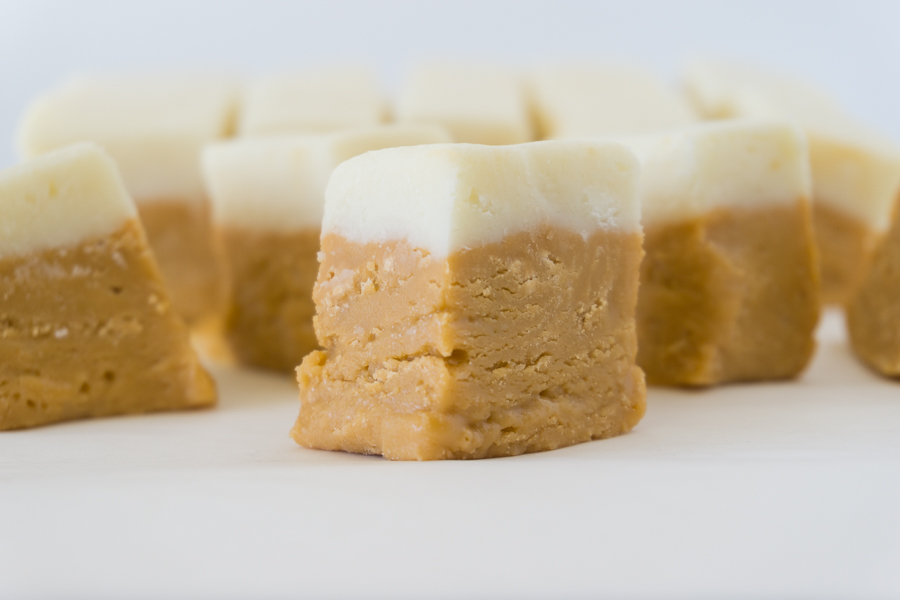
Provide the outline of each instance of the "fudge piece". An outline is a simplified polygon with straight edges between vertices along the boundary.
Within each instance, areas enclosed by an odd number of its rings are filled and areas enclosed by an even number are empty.
[[[806,365],[814,352],[814,333],[820,310],[817,268],[808,200],[810,188],[805,138],[797,128],[787,123],[733,121],[697,126],[629,141],[641,161],[641,198],[645,240],[637,313],[638,361],[650,384],[704,386],[727,382],[781,379],[796,376]]]
[[[398,100],[397,120],[401,122],[434,123],[445,127],[456,142],[498,145],[523,143],[534,140],[524,89],[518,77],[508,70],[484,65],[472,66],[433,63],[422,65],[411,73]]]
[[[250,85],[245,94],[238,127],[239,136],[250,136],[301,133],[324,133],[342,129],[380,124],[387,120],[387,104],[376,79],[369,71],[360,68],[344,67],[325,70],[278,74],[262,78]]]
[[[530,88],[534,112],[541,139],[582,139],[600,136],[633,135],[689,125],[699,120],[688,102],[673,90],[666,86],[652,73],[637,67],[594,64],[577,65],[545,65],[532,72]]]
[[[900,216],[895,205],[891,228],[876,243],[869,265],[846,307],[846,318],[852,348],[859,358],[877,372],[890,377],[900,377]]]
[[[511,146],[452,144],[380,150],[351,159],[335,169],[326,192],[320,273],[314,290],[316,335],[324,350],[310,353],[298,369],[301,409],[291,436],[302,446],[382,455],[391,459],[439,459],[502,456],[552,449],[630,431],[645,411],[645,378],[635,363],[636,343],[634,316],[642,241],[635,158],[620,145],[583,142],[537,142]]]
[[[171,294],[175,309],[192,324],[219,310],[223,292],[220,268],[212,235],[210,215],[200,170],[200,152],[205,143],[227,136],[232,128],[237,98],[237,87],[225,80],[171,76],[145,76],[74,80],[35,102],[26,114],[21,128],[20,149],[23,157],[31,157],[79,141],[92,141],[101,145],[116,161],[129,192],[136,203],[147,236]]]
[[[403,125],[361,128],[332,134],[241,139],[209,145],[204,152],[204,170],[213,205],[214,218],[221,233],[230,287],[223,331],[233,354],[241,364],[283,371],[294,371],[305,355],[318,347],[312,321],[315,311],[312,294],[318,271],[317,258],[326,184],[333,169],[342,162],[364,152],[383,148],[450,141],[449,135],[437,126]]]
[[[863,276],[876,242],[887,230],[894,201],[900,191],[900,148],[851,119],[833,99],[811,85],[796,79],[742,65],[708,61],[693,63],[686,72],[687,89],[697,108],[707,118],[749,117],[754,118],[788,118],[800,124],[808,138],[812,178],[813,223],[820,263],[823,302],[843,305],[848,300]]]
[[[170,306],[169,297],[149,248],[134,205],[129,198],[112,160],[96,145],[82,142],[0,172],[0,323],[0,430],[30,427],[65,420],[99,416],[207,406],[216,403],[215,387],[190,346],[187,328]]]

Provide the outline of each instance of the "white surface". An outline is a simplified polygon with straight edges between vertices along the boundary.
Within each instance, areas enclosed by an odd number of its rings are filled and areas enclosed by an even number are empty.
[[[762,206],[794,204],[799,201],[806,202],[811,198],[809,164],[806,138],[796,126],[789,123],[774,121],[730,120],[693,126],[665,133],[621,140],[637,154],[641,164],[640,194],[643,225],[695,217],[717,207],[735,207],[756,208]]]
[[[137,218],[136,207],[127,193],[115,163],[98,145],[90,143],[76,144],[9,168],[0,172],[0,257],[25,254],[33,251],[74,245],[88,238],[112,233],[121,227],[126,220]]]
[[[333,232],[358,243],[406,240],[415,248],[423,248],[439,258],[460,250],[503,240],[507,236],[549,223],[583,235],[602,229],[630,232],[640,232],[637,159],[621,144],[610,142],[543,141],[509,146],[488,146],[469,144],[441,144],[387,149],[360,155],[337,166],[328,182],[322,230],[323,236]]]
[[[464,598],[896,598],[900,592],[900,384],[873,376],[854,361],[841,340],[839,320],[831,314],[815,364],[798,383],[731,386],[699,392],[650,389],[647,418],[629,435],[541,454],[472,462],[392,463],[376,458],[298,448],[287,435],[298,409],[292,380],[256,373],[218,370],[222,406],[210,411],[105,419],[0,434],[0,598],[147,598]]]

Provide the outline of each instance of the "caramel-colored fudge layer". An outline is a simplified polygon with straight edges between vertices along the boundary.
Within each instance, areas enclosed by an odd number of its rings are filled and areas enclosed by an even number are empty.
[[[298,370],[302,408],[291,436],[303,446],[383,455],[391,459],[481,458],[547,450],[630,431],[645,413],[645,389],[642,371],[635,366],[636,341],[634,318],[642,235],[601,229],[587,236],[560,228],[547,226],[438,258],[403,241],[359,244],[330,233],[321,240],[324,256],[314,294],[317,308],[316,331],[324,350],[311,353]]]
[[[213,405],[216,398],[214,383],[199,363],[189,343],[187,329],[165,300],[168,296],[138,223],[131,219],[114,234],[68,247],[0,258],[0,396],[0,430],[22,428],[71,419]]]
[[[252,366],[290,372],[299,365],[305,355],[318,347],[313,324],[314,309],[313,292],[318,270],[319,228],[286,233],[225,226],[222,232],[229,280],[231,285],[225,321],[225,333],[234,354],[241,363]]]
[[[171,296],[176,311],[190,326],[221,313],[225,293],[220,251],[217,247],[210,216],[209,204],[205,202],[172,199],[141,202],[137,204],[140,216],[150,244]]]
[[[845,304],[861,281],[872,252],[876,236],[864,223],[850,215],[823,204],[814,203],[812,212],[816,244],[819,258],[822,300],[824,304]]]
[[[645,229],[646,256],[641,267],[641,283],[637,310],[638,360],[650,384],[700,386],[726,382],[783,379],[795,376],[806,366],[814,350],[813,334],[820,313],[819,286],[808,207],[802,202],[792,206],[776,206],[754,209],[729,208],[717,209],[700,218],[650,226]]]
[[[864,270],[862,281],[847,306],[847,323],[852,347],[858,357],[875,370],[885,375],[895,377],[900,376],[900,221],[895,211],[895,215],[891,228],[877,243],[869,265]]]

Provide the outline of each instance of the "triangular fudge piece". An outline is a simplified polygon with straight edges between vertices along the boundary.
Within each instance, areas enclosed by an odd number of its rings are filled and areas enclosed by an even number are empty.
[[[96,145],[83,142],[0,172],[0,411],[0,430],[30,427],[69,419],[213,405],[216,399],[215,386],[189,344],[187,328],[175,312],[139,220],[113,161]]]

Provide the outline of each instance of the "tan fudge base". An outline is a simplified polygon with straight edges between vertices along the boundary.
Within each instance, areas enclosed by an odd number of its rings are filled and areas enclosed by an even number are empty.
[[[586,239],[565,229],[549,228],[512,235],[501,241],[438,259],[403,242],[359,245],[332,234],[323,239],[324,257],[314,295],[317,308],[316,329],[324,350],[311,353],[298,370],[301,410],[291,436],[302,446],[382,455],[391,459],[481,458],[547,450],[630,431],[645,413],[644,374],[633,364],[636,351],[634,312],[642,236],[600,230]]]
[[[319,228],[289,233],[261,232],[237,228],[225,228],[222,233],[231,292],[228,299],[225,321],[225,335],[238,362],[252,366],[283,371],[293,371],[307,354],[318,347],[313,324],[315,308],[312,296],[318,270]]]
[[[674,224],[657,225],[645,228],[645,249],[647,254],[641,268],[641,284],[637,309],[638,360],[650,384],[700,386],[731,382],[793,378],[806,366],[814,350],[813,333],[818,320],[820,307],[817,272],[808,208],[803,203],[790,207],[776,207],[750,210],[720,209],[700,218]]]
[[[221,313],[225,290],[221,261],[221,254],[212,227],[208,202],[194,199],[178,200],[156,199],[138,202],[139,213],[151,247],[170,293],[175,309],[190,326],[215,317]]]
[[[133,220],[112,236],[83,243],[75,247],[48,250],[27,256],[0,258],[0,396],[0,429],[15,429],[72,419],[213,405],[216,398],[214,384],[199,363],[189,343],[187,328],[167,303],[167,293],[138,223]]]
[[[854,290],[860,283],[873,250],[876,236],[863,222],[841,211],[822,204],[813,204],[813,225],[819,260],[823,304],[843,305],[848,301]]]
[[[870,263],[854,296],[847,306],[847,321],[852,347],[858,357],[879,373],[894,377],[900,376],[900,220],[895,212],[895,216],[890,230],[877,244]]]

